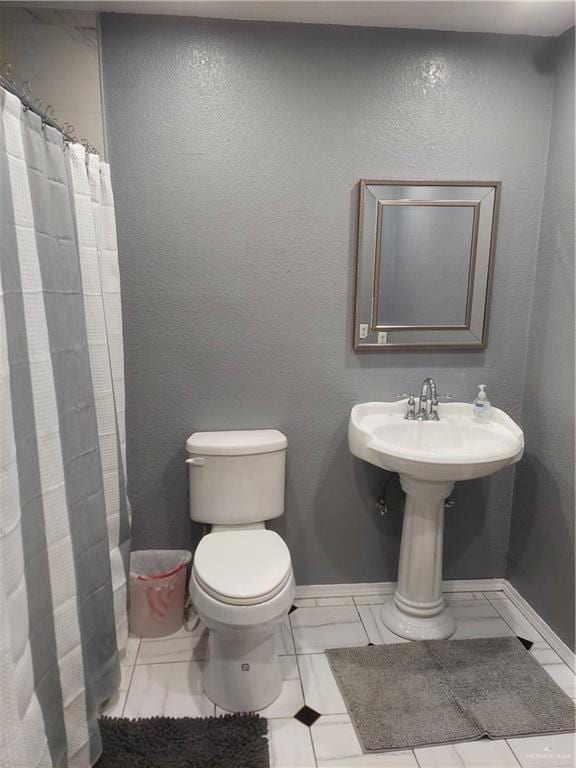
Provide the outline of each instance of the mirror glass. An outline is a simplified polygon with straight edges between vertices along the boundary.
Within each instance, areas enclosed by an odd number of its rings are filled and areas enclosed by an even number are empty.
[[[482,347],[486,344],[491,269],[493,261],[500,186],[498,182],[402,182],[362,181],[361,186],[355,331],[355,349]]]
[[[474,206],[392,205],[382,204],[380,216],[378,301],[376,319],[379,326],[464,326],[466,321],[467,296],[470,271],[470,259],[461,258],[463,254],[471,254],[474,214]],[[446,280],[447,271],[451,280]]]

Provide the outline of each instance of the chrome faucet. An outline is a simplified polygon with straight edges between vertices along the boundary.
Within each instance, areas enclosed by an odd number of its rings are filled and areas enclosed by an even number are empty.
[[[422,384],[419,402],[419,409],[416,417],[417,421],[438,420],[437,408],[438,404],[436,383],[433,378],[427,377]]]
[[[395,397],[408,397],[407,410],[404,418],[407,420],[426,421],[439,421],[438,406],[438,398],[444,398],[449,399],[453,396],[449,394],[438,394],[436,384],[433,378],[428,377],[423,381],[419,398],[418,411],[416,408],[415,393],[396,393]]]

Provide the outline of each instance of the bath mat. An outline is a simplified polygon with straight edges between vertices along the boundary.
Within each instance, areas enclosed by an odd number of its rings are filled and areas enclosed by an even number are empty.
[[[269,753],[267,735],[267,720],[257,715],[245,714],[234,714],[220,717],[188,718],[155,717],[132,720],[125,718],[101,718],[99,722],[103,744],[103,753],[95,768],[231,768],[269,768]]]
[[[575,705],[514,636],[465,640],[442,640],[326,650],[328,658],[364,751],[378,751],[445,744],[488,736],[494,739],[575,731]]]

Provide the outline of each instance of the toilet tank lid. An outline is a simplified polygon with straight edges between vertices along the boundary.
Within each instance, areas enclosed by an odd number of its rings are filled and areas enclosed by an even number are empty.
[[[251,430],[229,431],[199,432],[192,434],[186,442],[186,450],[190,454],[233,456],[267,453],[283,450],[287,447],[287,437],[277,430],[268,429],[264,430]]]

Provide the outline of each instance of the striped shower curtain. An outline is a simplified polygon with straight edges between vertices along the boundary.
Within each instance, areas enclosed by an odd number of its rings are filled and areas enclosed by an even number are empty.
[[[0,87],[0,768],[81,767],[93,765],[102,751],[97,721],[100,706],[120,684],[119,654],[127,638],[126,589],[131,514],[126,494],[123,347],[114,207],[108,166],[76,144],[65,146],[61,135],[23,107],[18,99]]]

